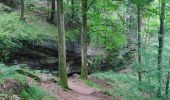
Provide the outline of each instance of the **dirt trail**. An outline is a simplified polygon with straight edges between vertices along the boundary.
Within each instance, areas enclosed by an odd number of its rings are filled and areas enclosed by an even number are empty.
[[[80,94],[89,95],[94,93],[96,91],[92,89],[83,83],[79,80],[75,78],[69,78],[68,83],[68,87],[72,90]]]
[[[42,83],[42,87],[46,90],[50,92],[59,99],[57,100],[113,100],[113,97],[112,97],[105,95],[102,93],[91,88],[86,85],[80,80],[76,78],[72,77],[68,79],[68,82],[69,90],[67,90],[65,91],[54,83],[49,81],[45,82]]]

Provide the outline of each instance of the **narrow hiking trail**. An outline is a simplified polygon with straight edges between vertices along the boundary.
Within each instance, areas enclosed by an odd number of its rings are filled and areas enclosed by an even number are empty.
[[[51,93],[59,99],[57,100],[114,100],[113,97],[109,96],[108,96],[104,94],[99,91],[93,89],[89,87],[85,84],[79,79],[74,77],[70,77],[68,80],[68,82],[69,90],[65,90],[65,91],[60,87],[56,85],[57,84],[50,81],[47,81],[42,83],[41,86],[42,87],[46,90]]]

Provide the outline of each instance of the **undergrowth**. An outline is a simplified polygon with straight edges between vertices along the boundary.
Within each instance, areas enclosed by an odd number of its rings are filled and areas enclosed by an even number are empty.
[[[29,80],[28,76],[26,76],[19,74],[16,70],[20,68],[19,65],[13,66],[11,66],[9,67],[3,64],[0,64],[0,83],[1,85],[4,84],[5,80],[11,79],[13,80],[17,80],[15,81],[19,82],[18,84],[22,87],[25,87],[23,88],[21,89],[23,90],[18,92],[20,93],[15,93],[9,94],[5,92],[0,93],[1,94],[0,97],[5,95],[9,97],[9,98],[14,95],[18,95],[22,100],[56,100],[56,98],[51,94],[47,92],[37,85],[35,84],[28,84],[28,78]],[[21,84],[26,85],[26,87],[22,86],[19,83],[23,83]],[[10,87],[13,88],[21,88],[19,87]],[[27,68],[26,71],[28,72]],[[32,73],[31,70],[30,73]]]
[[[56,98],[49,93],[45,91],[41,88],[37,86],[30,86],[30,88],[22,91],[19,95],[19,96],[25,100],[56,100]]]
[[[117,73],[112,71],[108,71],[106,72],[100,72],[92,74],[93,77],[96,77],[105,81],[112,85],[112,88],[102,88],[100,87],[103,93],[107,94],[108,95],[115,96],[113,97],[118,98],[122,96],[124,99],[125,100],[160,100],[157,98],[151,97],[149,96],[149,92],[145,91],[140,91],[139,88],[140,87],[142,86],[139,86],[139,83],[137,79],[136,74],[132,73],[134,72],[124,74],[120,73]],[[145,84],[146,85],[142,87],[144,87],[148,86]],[[143,85],[145,83],[144,81]]]
[[[21,40],[22,41],[28,41],[36,43],[40,43],[41,41],[42,40],[50,38],[49,39],[57,40],[57,28],[54,26],[49,24],[44,21],[43,21],[39,18],[35,16],[30,13],[27,14],[26,17],[25,21],[20,20],[18,12],[14,12],[10,13],[4,13],[0,15],[0,39],[1,43],[2,43],[7,47],[8,45],[13,47],[14,46],[19,46],[23,44],[19,44]]]

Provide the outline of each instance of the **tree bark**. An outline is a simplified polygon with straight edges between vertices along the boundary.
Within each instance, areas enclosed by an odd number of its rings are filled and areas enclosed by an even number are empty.
[[[51,11],[50,22],[53,22],[55,15],[55,0],[51,0]]]
[[[46,3],[49,10],[50,8],[50,1],[48,0],[46,0]],[[47,14],[48,16],[47,17],[47,21],[50,21],[50,12],[48,10]]]
[[[24,0],[20,0],[20,19],[24,19]]]
[[[168,100],[169,96],[168,98],[169,91],[169,87],[170,79],[170,72],[168,72],[167,78],[165,91],[166,97],[167,100]],[[170,57],[169,59],[169,68],[170,66]]]
[[[66,50],[65,46],[66,48],[65,41],[65,33],[64,18],[64,13],[63,0],[57,0],[57,6],[58,10],[57,8],[58,16],[58,29],[59,37],[58,35],[59,39],[58,47],[59,61],[59,73],[60,83],[63,88],[68,88],[67,79],[66,64]]]
[[[87,0],[82,0],[82,26],[81,41],[81,58],[82,62],[81,67],[81,78],[87,80],[88,71],[87,68]]]
[[[158,72],[159,70],[158,75],[158,80],[159,84],[157,96],[160,97],[161,97],[162,84],[161,80],[162,76],[162,70],[161,72],[162,67],[161,69],[162,63],[162,58],[163,54],[162,56],[163,51],[164,39],[164,24],[165,14],[164,16],[165,12],[165,4],[166,4],[164,0],[161,0],[160,16],[160,30],[158,36],[159,45],[158,52]]]
[[[141,8],[139,4],[137,6],[137,13],[138,19],[137,17],[138,21],[138,62],[139,64],[138,77],[140,84],[142,80],[142,75],[141,71],[142,73],[141,64]]]
[[[75,7],[75,0],[71,0],[72,8],[72,19],[74,19],[75,9],[74,5]]]

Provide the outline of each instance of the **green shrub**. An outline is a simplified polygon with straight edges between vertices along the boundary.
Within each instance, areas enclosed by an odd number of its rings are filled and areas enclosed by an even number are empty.
[[[31,86],[31,87],[27,89],[22,91],[19,95],[19,96],[25,100],[56,100],[56,98],[47,92],[44,91],[44,90],[37,86]]]

